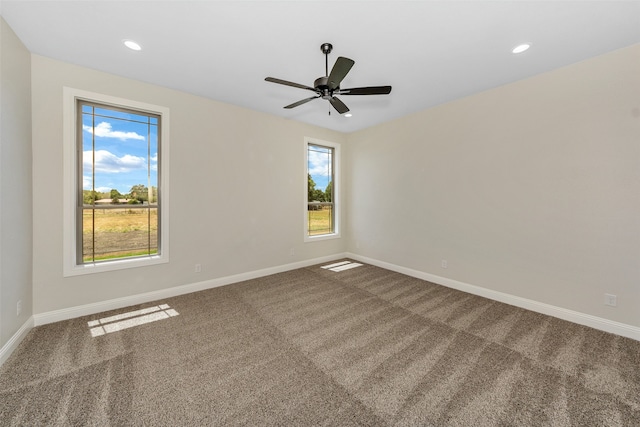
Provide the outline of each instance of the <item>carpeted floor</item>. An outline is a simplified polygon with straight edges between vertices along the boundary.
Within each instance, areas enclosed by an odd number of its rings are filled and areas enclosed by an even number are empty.
[[[464,293],[368,265],[335,273],[315,266],[129,308],[34,328],[0,370],[0,425],[154,425],[299,425],[554,426],[640,426],[640,342],[620,337]],[[125,314],[145,308],[144,312]]]

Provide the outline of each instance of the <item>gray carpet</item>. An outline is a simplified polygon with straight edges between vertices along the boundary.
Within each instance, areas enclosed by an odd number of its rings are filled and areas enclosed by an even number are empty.
[[[80,318],[34,328],[0,370],[0,425],[150,425],[281,425],[570,426],[640,426],[640,342],[620,337],[440,286],[368,265],[336,273],[315,266],[120,310]],[[92,332],[87,322],[162,304],[163,310],[123,320],[107,319]],[[108,333],[108,325],[126,327],[131,322],[167,312],[163,319]]]

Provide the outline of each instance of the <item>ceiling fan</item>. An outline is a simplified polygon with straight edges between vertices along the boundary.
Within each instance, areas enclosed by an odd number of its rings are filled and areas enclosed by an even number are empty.
[[[264,78],[266,81],[279,84],[300,88],[314,92],[315,96],[309,97],[293,103],[284,107],[286,109],[292,109],[315,99],[321,98],[329,101],[334,108],[341,114],[347,113],[350,109],[335,95],[385,95],[391,92],[391,86],[379,86],[363,87],[347,89],[341,89],[340,84],[355,63],[353,60],[343,57],[338,57],[330,73],[328,70],[328,56],[334,47],[329,43],[323,43],[320,48],[325,56],[325,75],[315,80],[313,87],[271,77]]]

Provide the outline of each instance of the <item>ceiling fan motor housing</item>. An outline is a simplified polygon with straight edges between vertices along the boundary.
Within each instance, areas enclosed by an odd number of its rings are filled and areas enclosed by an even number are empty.
[[[328,82],[328,76],[324,76],[315,80],[314,85],[315,88],[319,91],[320,91],[320,94],[323,99],[330,99],[333,95],[333,91],[329,89]],[[339,88],[334,89],[339,91]]]

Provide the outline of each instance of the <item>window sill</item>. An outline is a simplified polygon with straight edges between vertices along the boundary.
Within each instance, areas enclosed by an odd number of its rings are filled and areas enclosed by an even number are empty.
[[[321,241],[326,240],[337,239],[341,237],[339,233],[333,233],[331,234],[326,234],[311,236],[305,235],[304,241],[307,242]]]
[[[70,266],[64,269],[64,277],[76,276],[80,275],[100,273],[125,269],[155,265],[159,264],[168,263],[168,257],[157,255],[154,256],[117,260],[105,262],[101,262]]]

